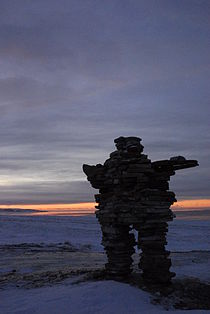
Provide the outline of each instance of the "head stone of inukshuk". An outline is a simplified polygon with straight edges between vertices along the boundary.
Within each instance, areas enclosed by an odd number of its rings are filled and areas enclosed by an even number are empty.
[[[173,219],[174,216],[169,207],[176,201],[174,193],[170,191],[168,182],[176,170],[197,166],[198,164],[196,160],[186,160],[183,156],[173,157],[167,160],[153,162],[143,153],[143,147],[141,144],[141,139],[137,137],[120,137],[114,140],[117,150],[111,153],[109,159],[107,159],[103,165],[99,164],[95,166],[83,165],[83,170],[91,184],[94,188],[99,189],[99,194],[95,195],[96,202],[98,203],[96,214],[101,226],[103,236],[102,243],[105,249],[108,261],[105,266],[107,274],[113,278],[124,279],[131,273],[132,255],[134,252],[134,246],[138,243],[138,248],[141,249],[139,268],[142,272],[142,276],[145,283],[169,284],[172,278],[175,274],[170,271],[171,261],[169,257],[170,252],[165,249],[168,226],[167,222]],[[138,239],[136,244],[134,234],[130,232],[134,228],[138,233]]]

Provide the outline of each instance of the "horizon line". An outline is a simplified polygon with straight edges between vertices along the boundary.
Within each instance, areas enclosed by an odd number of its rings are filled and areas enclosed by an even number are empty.
[[[0,204],[0,210],[3,209],[15,208],[19,209],[23,209],[52,210],[50,211],[57,210],[68,210],[77,211],[82,209],[83,210],[87,210],[95,211],[95,206],[98,204],[94,202],[81,202],[79,203],[52,203],[28,204]],[[208,208],[210,208],[210,199],[194,199],[189,200],[187,199],[178,201],[171,206],[173,210],[185,210],[189,209],[196,210]]]

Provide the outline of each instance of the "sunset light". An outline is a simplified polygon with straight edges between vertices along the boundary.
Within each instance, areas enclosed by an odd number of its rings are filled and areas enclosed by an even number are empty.
[[[1,113],[0,134],[0,314],[30,313],[85,314],[130,313],[134,314],[163,313],[202,313],[210,311],[210,212],[209,103],[209,58],[210,0],[100,0],[0,0],[0,49],[1,53],[0,96]]]
[[[201,210],[206,208],[210,208],[210,199],[196,199],[192,200],[181,200],[175,203],[172,207],[172,209],[177,210],[185,210],[192,209]]]
[[[41,212],[32,213],[32,215],[68,215],[69,213],[74,214],[78,214],[83,215],[93,213],[95,212],[95,207],[96,203],[92,202],[86,202],[82,203],[76,203],[54,204],[24,204],[0,205],[0,210],[5,209],[21,209],[25,210],[28,209],[40,211]],[[174,211],[197,210],[201,210],[205,209],[210,208],[210,199],[196,199],[192,200],[181,200],[177,202],[171,207]]]
[[[97,204],[90,202],[86,203],[60,204],[24,204],[4,205],[0,205],[0,212],[2,209],[29,210],[37,210],[37,212],[31,212],[30,215],[70,215],[68,214],[75,215],[83,215],[90,214],[95,212],[95,205]]]

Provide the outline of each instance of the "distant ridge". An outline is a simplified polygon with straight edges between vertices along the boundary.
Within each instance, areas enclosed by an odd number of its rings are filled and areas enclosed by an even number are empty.
[[[25,213],[40,212],[45,212],[45,210],[40,210],[30,209],[14,208],[1,208],[0,210],[0,214],[1,212],[8,213]]]

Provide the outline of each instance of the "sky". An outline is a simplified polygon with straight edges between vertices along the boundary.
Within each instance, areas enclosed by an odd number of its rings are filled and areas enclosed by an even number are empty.
[[[210,148],[209,61],[210,49],[209,42],[210,0],[74,0],[0,0],[0,181],[0,204],[38,204],[94,202],[93,194],[98,192],[91,188],[82,171],[82,163],[93,164],[102,163],[109,157],[109,153],[115,150],[113,140],[120,136],[141,136],[145,154],[152,160],[164,159],[180,155],[199,161],[200,167],[179,171],[171,180],[170,187],[180,200],[197,199],[210,199],[210,163],[209,152]]]

